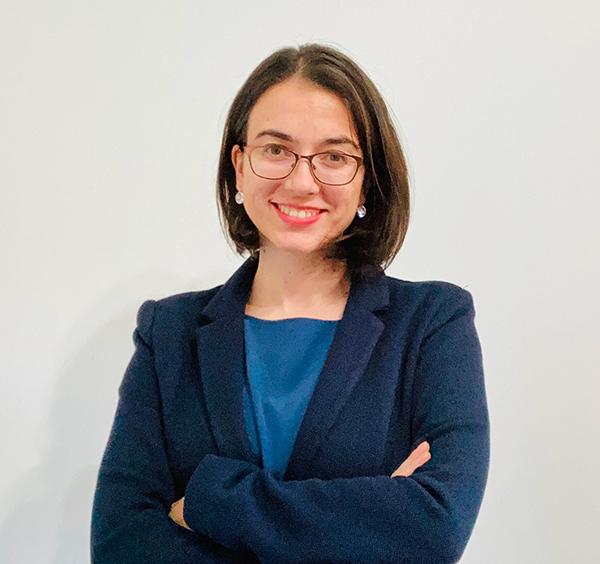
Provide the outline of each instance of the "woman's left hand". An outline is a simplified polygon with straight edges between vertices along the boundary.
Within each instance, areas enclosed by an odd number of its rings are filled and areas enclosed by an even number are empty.
[[[191,531],[192,530],[187,524],[183,516],[184,498],[182,498],[171,505],[171,510],[169,516],[174,522],[183,527]]]

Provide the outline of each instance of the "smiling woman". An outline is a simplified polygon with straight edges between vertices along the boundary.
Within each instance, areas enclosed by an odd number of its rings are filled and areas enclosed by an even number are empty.
[[[242,194],[245,211],[260,235],[260,246],[265,255],[273,255],[271,248],[279,255],[296,255],[297,262],[322,261],[324,249],[353,222],[358,206],[364,204],[366,197],[361,193],[364,173],[361,154],[355,155],[343,151],[356,151],[359,142],[346,106],[338,97],[327,90],[301,77],[292,77],[268,89],[258,100],[249,115],[246,138],[250,140],[232,146],[231,157],[235,168],[237,191]],[[317,210],[309,219],[299,210]],[[332,136],[338,143],[332,143]]]
[[[410,281],[388,276],[384,271],[402,246],[409,221],[409,183],[402,149],[380,92],[353,60],[332,47],[312,44],[278,50],[260,63],[237,93],[225,122],[217,181],[217,195],[223,231],[240,255],[250,255],[224,285],[143,302],[133,335],[136,349],[119,389],[119,404],[99,472],[92,517],[92,561],[97,563],[294,562],[457,562],[468,544],[483,497],[489,464],[489,424],[480,345],[474,323],[475,309],[470,292],[446,281]]]
[[[287,48],[274,53],[257,67],[237,94],[225,125],[217,184],[220,217],[237,252],[249,251],[254,257],[271,242],[261,225],[274,237],[285,237],[304,254],[290,259],[305,264],[307,260],[343,262],[349,273],[366,273],[386,268],[401,247],[408,227],[410,207],[408,174],[404,155],[386,106],[375,85],[357,65],[343,54],[329,47],[308,44],[299,49]],[[269,218],[278,219],[266,204],[270,201],[296,209],[317,208],[327,213],[309,231],[304,229],[299,237],[295,230],[281,231],[282,223],[269,224]],[[234,195],[238,203],[244,202],[243,210],[229,204]],[[319,253],[306,255],[311,247]]]

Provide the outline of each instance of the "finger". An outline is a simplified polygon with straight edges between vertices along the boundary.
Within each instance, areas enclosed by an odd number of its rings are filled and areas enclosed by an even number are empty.
[[[417,464],[425,458],[430,452],[428,442],[423,442],[418,447],[413,450],[405,462],[411,465]]]
[[[416,471],[426,460],[424,459],[420,459],[418,460],[411,460],[409,464],[407,465],[406,469],[410,475]]]
[[[427,441],[423,441],[413,450],[413,454],[415,452],[420,452],[425,450],[429,450],[430,446],[428,442]]]
[[[420,465],[431,458],[431,454],[429,450],[422,450],[421,452],[417,452],[411,457],[410,462],[410,463],[414,465],[415,464]]]
[[[423,443],[413,451],[409,457],[396,469],[392,475],[393,478],[396,475],[409,476],[418,468],[431,459],[431,456],[428,443]]]

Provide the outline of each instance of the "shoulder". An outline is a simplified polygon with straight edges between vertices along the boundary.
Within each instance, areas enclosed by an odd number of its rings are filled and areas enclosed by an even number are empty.
[[[446,321],[454,316],[461,314],[475,315],[475,310],[473,296],[469,290],[453,282],[441,280],[433,280],[413,281],[386,275],[388,282],[391,310],[400,310],[406,313],[410,312],[422,322],[428,324]]]
[[[459,301],[472,300],[472,295],[470,291],[463,287],[455,283],[441,280],[432,280],[416,281],[408,280],[386,275],[389,283],[390,295],[401,295],[407,299],[419,301],[427,301],[435,304],[448,301],[453,302]]]
[[[222,286],[222,284],[206,290],[184,292],[153,299],[146,299],[138,308],[136,319],[137,328],[144,340],[151,342],[156,331],[163,333],[170,333],[184,331],[195,326],[203,309],[206,305]]]

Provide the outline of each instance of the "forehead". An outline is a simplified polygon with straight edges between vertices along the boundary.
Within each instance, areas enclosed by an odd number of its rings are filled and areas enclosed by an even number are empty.
[[[335,94],[306,80],[294,77],[269,88],[260,96],[249,115],[247,132],[248,142],[251,142],[258,133],[266,129],[275,129],[288,134],[301,143],[317,142],[325,138],[340,136],[351,137],[358,145],[358,138],[349,112],[343,100]]]

